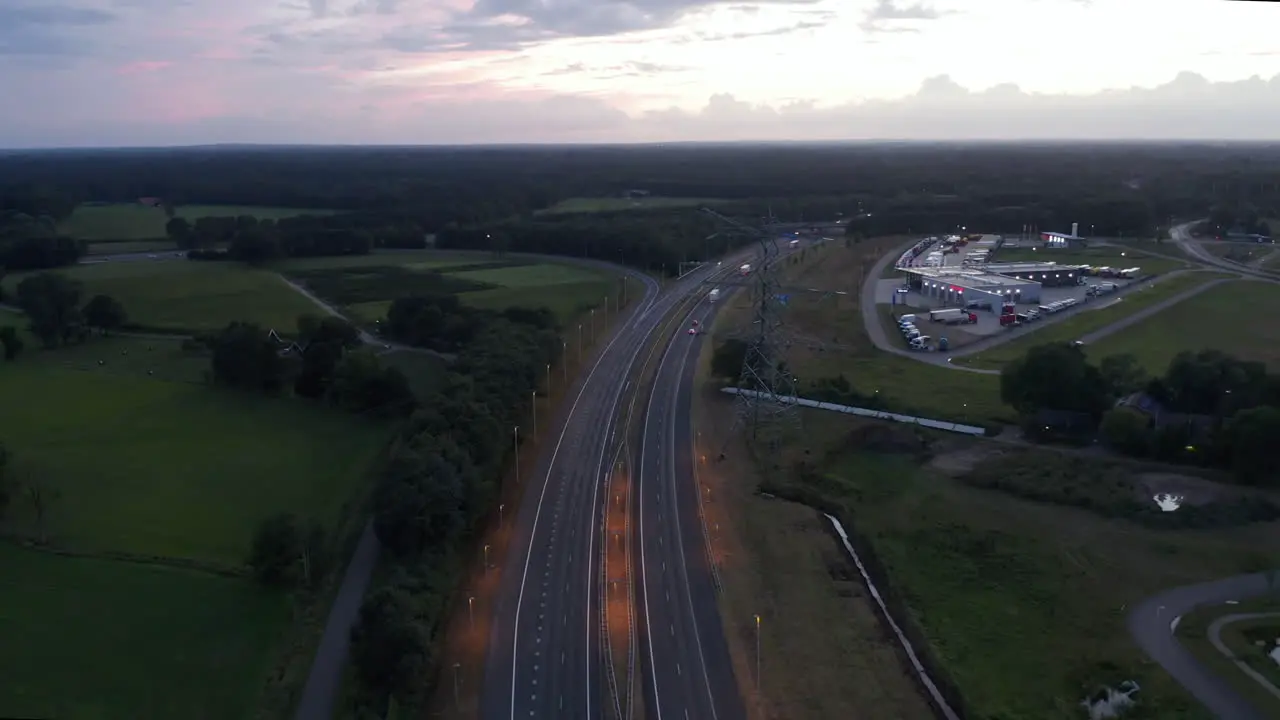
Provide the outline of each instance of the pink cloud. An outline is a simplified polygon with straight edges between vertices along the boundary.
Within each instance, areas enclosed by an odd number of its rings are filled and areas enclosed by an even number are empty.
[[[130,75],[134,74],[155,72],[169,67],[173,64],[168,61],[137,61],[120,66],[115,69],[116,73],[122,75]]]

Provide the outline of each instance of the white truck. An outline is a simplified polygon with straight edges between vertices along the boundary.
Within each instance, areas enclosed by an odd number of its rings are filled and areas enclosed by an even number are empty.
[[[749,274],[751,270],[751,265],[748,263],[740,266],[739,270],[741,275],[745,276]]]
[[[709,292],[708,296],[710,303],[715,303],[719,299],[720,293],[719,288],[714,288]]]
[[[798,248],[800,243],[799,239],[792,239],[789,243],[789,247],[792,249]]]
[[[929,314],[929,319],[934,322],[946,322],[950,320],[958,319],[963,315],[967,317],[967,311],[960,308],[949,308],[951,309],[932,310]]]

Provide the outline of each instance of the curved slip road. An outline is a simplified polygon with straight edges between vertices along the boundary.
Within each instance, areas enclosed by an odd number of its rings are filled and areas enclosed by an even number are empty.
[[[1228,615],[1217,618],[1207,629],[1208,637],[1215,649],[1236,665],[1241,671],[1260,685],[1280,701],[1280,689],[1264,676],[1242,661],[1225,645],[1221,638],[1221,631],[1226,625],[1249,620],[1273,618],[1280,618],[1280,612],[1264,612],[1262,613],[1244,613]]]
[[[689,336],[685,330],[695,318],[704,327],[717,308],[704,298],[688,314],[662,356],[649,398],[640,451],[640,480],[636,485],[640,552],[639,591],[639,636],[642,645],[641,658],[649,677],[644,689],[647,708],[657,720],[740,720],[746,716],[719,615],[718,600],[699,507],[699,490],[694,475],[691,418],[691,399],[702,335]]]
[[[488,720],[539,718],[595,720],[603,715],[602,651],[599,633],[601,604],[597,582],[602,549],[599,537],[606,501],[600,491],[610,450],[616,441],[616,419],[633,368],[652,333],[676,304],[701,288],[703,280],[722,270],[709,265],[675,281],[661,297],[650,279],[645,296],[585,374],[579,378],[560,413],[554,444],[545,452],[516,517],[512,547],[518,548],[501,578],[486,660],[482,717]]]
[[[1266,716],[1238,694],[1226,681],[1202,665],[1175,637],[1175,620],[1199,606],[1223,604],[1229,601],[1240,601],[1270,593],[1265,573],[1253,573],[1169,590],[1143,601],[1130,611],[1127,621],[1129,631],[1139,646],[1212,713],[1227,720],[1266,720]]]

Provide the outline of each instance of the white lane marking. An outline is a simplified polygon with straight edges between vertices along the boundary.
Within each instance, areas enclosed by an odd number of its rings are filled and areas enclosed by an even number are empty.
[[[675,555],[679,566],[679,573],[683,579],[690,620],[693,626],[694,641],[696,648],[713,720],[717,720],[718,716],[706,666],[696,614],[692,601],[684,549],[677,492],[675,486],[675,427],[677,423],[672,422],[669,431],[672,473],[670,479],[672,486],[671,500],[678,550]],[[669,410],[673,414],[677,411],[680,386],[693,348],[696,343],[690,342],[685,350],[677,375],[677,381],[673,383],[671,404]]]
[[[653,419],[652,407],[661,375],[661,369],[665,366],[667,357],[677,343],[669,340],[659,363],[646,408],[645,424],[642,433],[640,450],[641,464],[637,485],[640,501],[639,512],[640,516],[639,535],[641,582],[644,587],[643,597],[644,601],[645,630],[648,641],[650,668],[657,720],[662,720],[661,699],[658,687],[655,653],[652,638],[652,625],[650,614],[649,584],[647,580],[647,567],[645,559],[645,519],[644,508],[645,494],[640,487],[646,477],[645,468],[647,460],[646,446],[648,442],[650,425]],[[681,324],[686,324],[702,302],[698,302],[682,319]],[[657,499],[661,500],[660,488]]]
[[[561,428],[547,471],[543,476],[528,547],[526,553],[514,617],[512,644],[511,701],[510,718],[514,720],[516,712],[516,686],[517,682],[519,625],[520,615],[529,566],[532,556],[533,544],[545,499],[547,487],[561,447],[571,423],[567,422]],[[645,312],[636,312],[628,321],[624,327],[618,331],[605,347],[582,382],[566,417],[572,418],[590,383],[606,357],[610,348],[621,338],[627,335],[626,331],[644,317]],[[651,288],[646,288],[646,301],[640,310],[646,310],[657,301],[657,293],[650,294]]]

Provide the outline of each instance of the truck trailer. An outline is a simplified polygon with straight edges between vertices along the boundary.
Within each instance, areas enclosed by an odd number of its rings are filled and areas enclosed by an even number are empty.
[[[708,293],[708,298],[711,303],[715,303],[719,299],[720,293],[719,288],[714,288]]]

